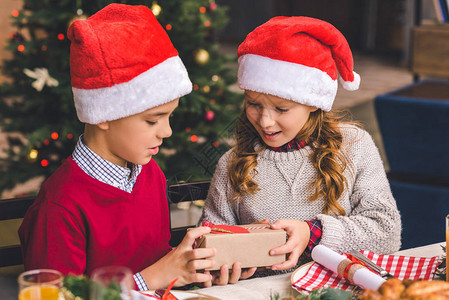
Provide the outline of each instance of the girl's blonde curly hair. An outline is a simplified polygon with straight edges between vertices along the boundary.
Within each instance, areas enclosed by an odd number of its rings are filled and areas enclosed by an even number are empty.
[[[310,158],[313,165],[317,172],[318,179],[314,182],[311,182],[309,188],[313,188],[314,193],[310,196],[309,201],[314,201],[322,197],[325,199],[325,205],[323,213],[328,214],[330,211],[336,215],[344,215],[345,211],[338,201],[344,190],[347,185],[347,181],[343,173],[349,163],[341,152],[342,138],[340,127],[343,117],[342,113],[326,112],[319,109],[311,113],[307,121],[295,139],[298,141],[304,141],[312,148],[312,153]],[[245,110],[239,118],[235,131],[236,146],[230,158],[229,167],[229,177],[231,185],[236,193],[236,197],[230,201],[239,201],[243,195],[254,194],[259,190],[258,184],[253,179],[256,174],[257,159],[257,155],[266,148],[259,135],[246,116]],[[256,151],[254,147],[256,143],[264,145],[260,150]]]

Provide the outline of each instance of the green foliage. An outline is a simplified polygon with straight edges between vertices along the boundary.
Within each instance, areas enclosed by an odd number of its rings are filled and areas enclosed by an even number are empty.
[[[4,154],[0,155],[0,192],[37,176],[49,177],[72,152],[79,136],[83,131],[83,125],[77,119],[71,91],[69,67],[69,52],[70,42],[66,36],[68,26],[77,15],[77,10],[82,9],[83,14],[89,16],[110,3],[117,2],[135,5],[139,4],[151,6],[155,3],[161,7],[161,12],[157,17],[163,28],[170,24],[172,29],[167,31],[187,69],[194,85],[194,91],[181,99],[179,107],[175,112],[171,121],[173,132],[172,137],[164,141],[161,151],[155,158],[171,183],[183,180],[197,180],[210,178],[218,159],[229,147],[227,140],[232,123],[237,117],[242,97],[227,88],[235,82],[235,70],[229,68],[230,62],[235,62],[235,57],[228,57],[218,52],[215,32],[227,23],[226,7],[217,6],[208,0],[161,0],[157,2],[138,0],[118,1],[96,0],[91,1],[71,0],[44,0],[40,1],[26,0],[17,17],[10,17],[15,29],[9,40],[7,48],[13,53],[12,58],[4,61],[1,71],[10,81],[0,85],[0,129],[6,133],[20,133],[21,137],[14,134],[9,137],[9,147]],[[46,68],[50,76],[58,81],[59,85],[54,87],[46,85],[38,92],[31,84],[36,80],[24,74],[24,69],[35,70],[35,68]],[[198,60],[197,55],[201,49],[209,54],[209,60]],[[33,148],[39,152],[35,159],[28,156]],[[50,138],[53,131],[59,134],[57,139]],[[205,118],[208,111],[213,112],[213,118]],[[199,138],[197,142],[190,141],[193,134]],[[41,166],[42,160],[46,160],[49,166]],[[23,51],[17,50],[20,45],[25,46]],[[200,7],[205,7],[205,13],[200,12]]]
[[[89,300],[89,294],[90,290],[91,282],[86,276],[79,276],[69,275],[64,277],[63,290],[64,295],[67,300],[74,299],[77,297],[85,300]]]
[[[112,280],[108,286],[103,286],[102,284],[92,281],[85,276],[68,275],[64,277],[63,293],[65,300],[88,300],[91,298],[95,299],[110,300],[122,300],[120,284]]]
[[[358,298],[354,293],[334,288],[321,288],[313,291],[309,294],[301,293],[295,297],[285,298],[282,297],[278,294],[273,295],[269,298],[272,300],[280,300],[284,299],[293,300],[293,299],[298,300],[354,300]]]

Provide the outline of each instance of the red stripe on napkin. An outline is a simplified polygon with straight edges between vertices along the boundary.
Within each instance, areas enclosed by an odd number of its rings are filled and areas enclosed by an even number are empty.
[[[413,280],[432,280],[433,275],[440,261],[438,256],[429,258],[421,257],[411,257],[395,255],[379,255],[367,250],[361,251],[361,253],[379,265],[399,279],[402,280],[406,278]],[[305,275],[297,281],[293,283],[292,287],[301,292],[308,293],[318,288],[328,287],[339,288],[348,291],[354,291],[360,288],[351,284],[348,280],[341,278],[336,274],[317,263],[313,263]]]

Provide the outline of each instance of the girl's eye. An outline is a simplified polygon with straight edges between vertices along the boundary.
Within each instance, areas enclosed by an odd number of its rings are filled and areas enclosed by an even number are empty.
[[[287,110],[289,109],[285,109],[277,107],[276,106],[276,110],[282,113],[285,112],[289,111]]]
[[[149,121],[145,121],[150,125],[154,125],[157,123],[155,122]]]

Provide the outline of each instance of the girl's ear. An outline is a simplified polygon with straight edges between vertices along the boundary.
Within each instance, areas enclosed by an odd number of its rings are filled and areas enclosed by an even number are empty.
[[[107,121],[97,124],[96,125],[99,129],[104,130],[108,130],[109,128],[109,123],[110,122]]]

